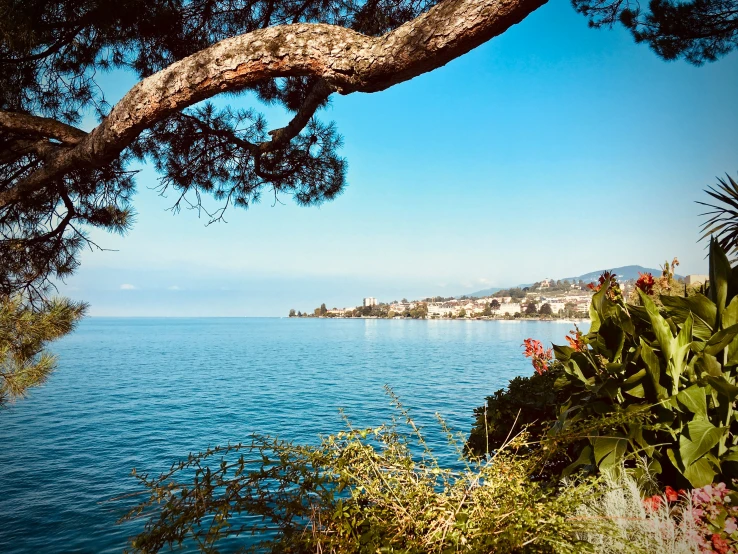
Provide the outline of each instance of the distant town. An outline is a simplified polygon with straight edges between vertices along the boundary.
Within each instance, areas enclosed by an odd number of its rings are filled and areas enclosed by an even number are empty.
[[[405,299],[382,303],[373,297],[364,297],[361,305],[341,308],[336,307],[328,308],[325,303],[309,312],[290,310],[288,317],[358,318],[397,319],[409,318],[416,319],[573,319],[589,319],[589,306],[594,293],[589,283],[582,280],[562,280],[544,279],[529,286],[502,289],[484,296],[432,297],[414,300]],[[689,275],[676,281],[683,287],[697,287],[707,282],[707,275]],[[634,293],[635,279],[620,280],[623,296],[627,298]]]

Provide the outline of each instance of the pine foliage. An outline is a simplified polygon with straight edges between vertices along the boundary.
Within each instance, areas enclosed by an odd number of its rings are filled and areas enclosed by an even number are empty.
[[[727,54],[738,46],[738,0],[695,0],[683,2],[676,0],[650,0],[646,9],[640,3],[627,0],[571,0],[575,9],[587,17],[591,27],[611,27],[618,22],[630,30],[637,43],[647,43],[655,53],[666,60],[683,59],[695,65],[712,62]]]
[[[0,406],[15,399],[25,396],[29,388],[42,384],[54,369],[56,364],[56,357],[45,350],[46,344],[71,332],[86,311],[86,305],[61,298],[52,299],[40,308],[35,308],[25,303],[18,297],[0,300]]]

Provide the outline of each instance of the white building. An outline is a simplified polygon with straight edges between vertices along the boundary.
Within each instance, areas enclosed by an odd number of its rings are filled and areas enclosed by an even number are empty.
[[[517,303],[507,303],[499,305],[501,306],[496,312],[499,314],[506,314],[513,315],[517,313],[521,313],[522,312],[521,308],[521,304]]]
[[[377,305],[377,301],[376,298],[372,297],[368,297],[363,299],[363,305],[364,307],[375,306]]]
[[[685,284],[689,286],[698,285],[704,285],[709,279],[709,275],[692,274],[685,277]]]

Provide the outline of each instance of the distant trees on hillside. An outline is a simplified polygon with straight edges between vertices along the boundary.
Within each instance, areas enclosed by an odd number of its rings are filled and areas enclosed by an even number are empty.
[[[500,290],[492,295],[498,298],[506,297],[510,297],[514,300],[519,299],[524,299],[526,296],[526,292],[518,286],[513,288]]]

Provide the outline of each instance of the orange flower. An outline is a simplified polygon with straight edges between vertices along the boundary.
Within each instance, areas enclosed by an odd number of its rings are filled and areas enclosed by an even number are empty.
[[[653,277],[651,273],[647,273],[643,274],[639,272],[639,278],[634,286],[649,295],[652,294],[655,282]]]
[[[574,337],[566,336],[565,337],[570,347],[576,351],[579,352],[586,350],[586,345],[583,340],[581,331],[577,329],[576,331],[572,330],[570,332]]]
[[[523,346],[525,346],[524,355],[526,357],[532,358],[532,364],[536,372],[540,375],[549,369],[549,363],[552,358],[552,349],[544,349],[541,342],[530,338],[524,340]]]

